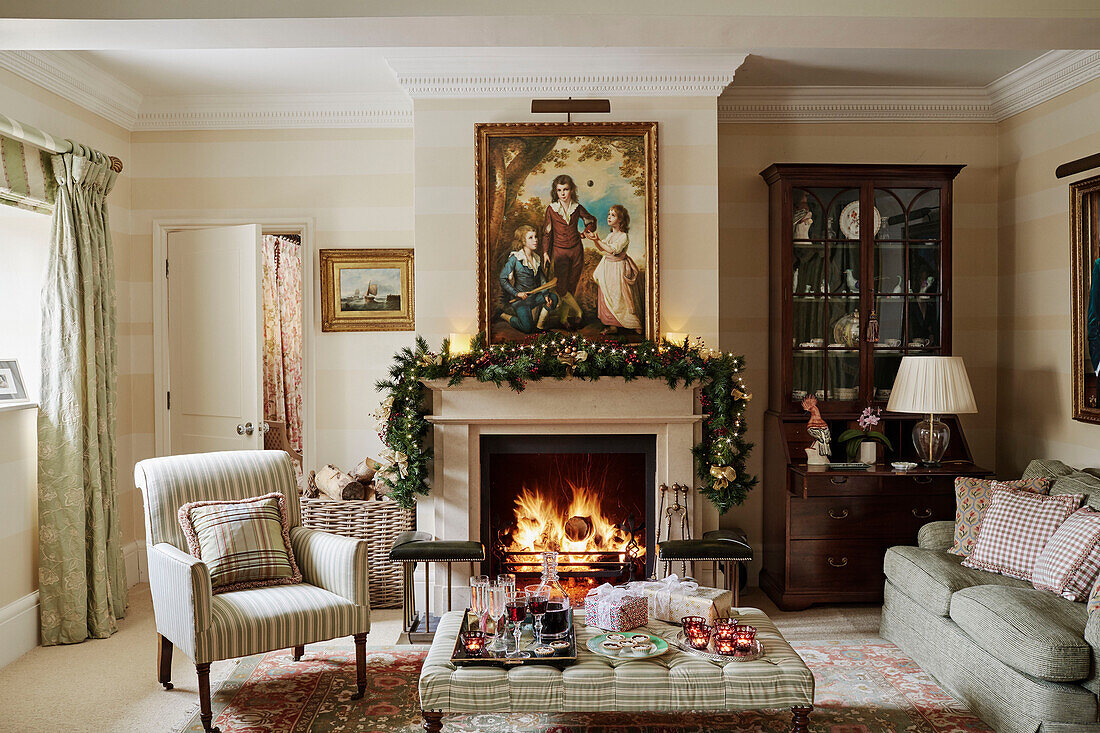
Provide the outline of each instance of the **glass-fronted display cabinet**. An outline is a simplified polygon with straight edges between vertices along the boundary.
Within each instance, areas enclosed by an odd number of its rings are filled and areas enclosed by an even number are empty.
[[[802,413],[801,401],[808,395],[816,396],[822,413],[840,414],[858,411],[870,403],[885,407],[900,361],[905,354],[950,354],[951,185],[962,166],[775,164],[760,173],[770,186],[771,292],[771,362],[776,379],[772,380],[770,408],[781,413]]]

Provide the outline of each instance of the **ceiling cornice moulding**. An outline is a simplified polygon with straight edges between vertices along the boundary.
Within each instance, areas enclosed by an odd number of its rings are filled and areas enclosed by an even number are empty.
[[[727,93],[718,100],[718,123],[811,123],[834,122],[991,122],[988,96],[983,88],[891,87],[747,87]]]
[[[412,102],[402,95],[338,94],[258,94],[254,95],[226,95],[163,97],[148,97],[145,101],[133,127],[137,131],[168,130],[254,129],[401,127],[412,127]]]
[[[59,51],[40,51],[2,50],[0,54],[0,67],[28,80],[128,130],[132,130],[142,101],[142,95],[110,74],[70,53]]]
[[[392,55],[386,58],[403,89],[414,99],[449,98],[511,98],[543,95],[596,96],[718,96],[730,83],[747,54],[721,51],[669,51],[650,49],[533,48],[529,49],[485,49],[475,52],[466,50],[429,56]]]
[[[1100,77],[1100,50],[1072,51],[1057,50],[1046,53],[984,87],[733,87],[719,99],[718,118],[720,123],[914,122],[953,122],[992,123],[999,122],[1081,85]]]

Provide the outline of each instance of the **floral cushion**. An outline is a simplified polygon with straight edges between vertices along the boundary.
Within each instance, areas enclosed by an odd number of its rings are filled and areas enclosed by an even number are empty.
[[[957,502],[954,540],[952,546],[948,551],[956,555],[969,556],[973,551],[983,517],[993,491],[999,489],[1023,490],[1041,494],[1049,494],[1051,479],[1045,477],[1005,481],[1000,481],[970,477],[960,477],[955,480],[956,503]]]
[[[1053,591],[1072,601],[1086,601],[1100,574],[1100,513],[1086,507],[1076,512],[1063,522],[1049,540],[1036,561],[1032,581],[1037,589]]]
[[[1037,561],[1048,541],[1066,519],[1078,509],[1085,495],[1069,494],[1046,496],[1027,491],[995,490],[983,518],[980,533],[971,555],[961,562],[963,566],[992,572],[1030,582]]]
[[[1100,579],[1099,577],[1093,587],[1087,603],[1087,609],[1089,613],[1100,610]]]
[[[302,576],[293,554],[290,538],[286,498],[280,491],[264,495],[240,500],[190,502],[179,507],[178,519],[187,541],[190,553],[208,566],[213,593],[277,585],[301,583]]]

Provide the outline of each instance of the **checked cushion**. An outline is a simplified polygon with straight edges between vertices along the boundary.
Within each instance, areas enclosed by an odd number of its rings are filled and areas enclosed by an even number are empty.
[[[1033,584],[1036,588],[1057,593],[1072,601],[1086,601],[1100,574],[1100,513],[1087,507],[1077,511],[1064,521],[1048,541],[1036,562],[1032,579]]]
[[[1052,479],[1046,478],[1033,478],[1010,481],[1000,481],[970,477],[960,477],[955,479],[956,505],[956,513],[954,539],[951,547],[948,551],[957,555],[968,556],[972,553],[978,537],[983,516],[988,506],[993,491],[1009,489],[1027,491],[1045,495],[1049,493]]]
[[[971,555],[962,562],[963,566],[992,572],[1030,582],[1036,562],[1050,538],[1067,518],[1076,511],[1085,495],[1080,494],[1067,494],[1047,496],[1026,491],[994,490],[989,506],[984,515],[978,540]]]
[[[178,509],[178,518],[191,555],[203,561],[208,567],[213,593],[303,582],[302,575],[293,555],[285,497],[280,491],[241,500],[188,502]]]

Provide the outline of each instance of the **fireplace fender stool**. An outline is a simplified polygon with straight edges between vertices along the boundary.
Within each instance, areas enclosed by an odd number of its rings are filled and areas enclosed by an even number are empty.
[[[753,550],[744,532],[739,528],[706,531],[701,539],[671,540],[658,543],[658,560],[665,563],[666,574],[672,561],[691,562],[693,576],[695,572],[694,565],[696,561],[711,561],[721,564],[726,580],[726,590],[733,590],[733,607],[739,607],[740,591],[746,581],[746,573],[744,563],[753,559]],[[736,581],[734,577],[734,568],[736,564]]]
[[[442,562],[447,564],[447,610],[451,610],[452,600],[452,562],[470,562],[472,575],[474,563],[480,564],[486,560],[485,546],[480,542],[437,540],[428,532],[410,531],[397,535],[389,556],[390,561],[403,564],[403,634],[410,643],[430,643],[435,635],[431,630],[430,589],[430,562]],[[413,573],[418,562],[424,562],[425,596],[425,608],[422,616],[417,612],[414,594],[415,587]]]

